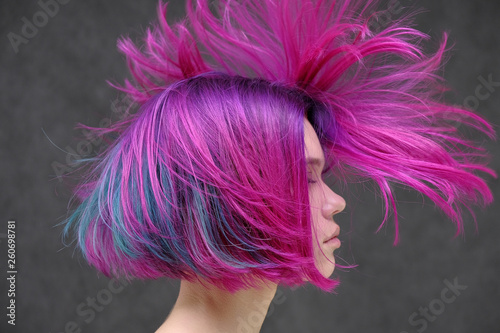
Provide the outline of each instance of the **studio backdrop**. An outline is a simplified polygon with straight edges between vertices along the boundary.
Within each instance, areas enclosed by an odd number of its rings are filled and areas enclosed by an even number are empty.
[[[74,157],[95,156],[105,144],[100,140],[85,139],[84,132],[73,129],[77,123],[103,127],[125,116],[132,101],[107,84],[106,80],[121,83],[129,76],[124,57],[117,51],[116,40],[124,34],[139,42],[150,22],[156,19],[157,0],[138,1],[24,0],[1,2],[0,104],[1,167],[0,266],[1,270],[0,289],[0,332],[134,332],[154,332],[165,319],[176,300],[180,281],[165,279],[151,281],[110,279],[89,266],[74,246],[65,247],[62,242],[62,227],[58,225],[68,214],[71,193],[62,179],[75,171]],[[352,183],[347,190],[336,187],[332,178],[326,180],[347,202],[346,209],[334,218],[342,228],[343,246],[336,253],[337,262],[357,267],[347,270],[336,268],[334,275],[342,282],[334,294],[327,294],[311,285],[292,289],[280,286],[266,316],[262,332],[312,333],[329,332],[412,333],[417,332],[500,333],[500,230],[499,179],[480,173],[492,190],[496,201],[484,208],[476,207],[477,229],[471,214],[464,212],[465,233],[455,238],[455,226],[429,199],[408,188],[394,185],[400,225],[399,245],[393,247],[394,231],[393,215],[380,231],[376,231],[384,216],[384,207],[373,182]],[[447,102],[473,109],[498,128],[500,120],[500,1],[392,0],[384,3],[372,24],[372,29],[382,29],[412,6],[423,9],[416,19],[416,28],[431,36],[425,50],[435,52],[444,31],[449,32],[450,57],[442,72],[451,89],[446,95]],[[492,156],[490,167],[498,173],[500,169],[500,148],[498,143],[469,128],[458,128],[468,137],[479,142]],[[174,22],[185,16],[184,0],[171,0],[167,20]],[[251,317],[241,323],[241,332],[246,332],[253,322]]]

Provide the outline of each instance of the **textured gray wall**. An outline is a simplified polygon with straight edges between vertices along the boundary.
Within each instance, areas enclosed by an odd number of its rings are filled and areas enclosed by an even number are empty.
[[[78,122],[96,126],[112,114],[112,103],[122,97],[104,82],[109,78],[122,82],[127,73],[123,59],[116,49],[116,39],[127,32],[136,38],[155,16],[156,0],[140,1],[66,1],[44,22],[40,5],[34,1],[1,1],[1,16],[0,135],[2,139],[1,160],[0,276],[7,276],[7,220],[16,219],[17,228],[16,327],[6,323],[7,287],[6,278],[0,278],[0,332],[153,332],[165,318],[174,302],[178,291],[178,282],[169,280],[137,282],[124,286],[114,284],[91,268],[69,249],[63,249],[60,239],[61,228],[54,225],[65,217],[69,194],[54,174],[53,163],[67,164],[68,150],[76,150],[80,140],[74,138],[73,126]],[[337,295],[323,293],[311,285],[295,290],[280,287],[261,332],[418,332],[500,332],[500,252],[499,201],[484,210],[476,209],[480,232],[475,235],[472,218],[466,214],[466,237],[453,239],[454,228],[451,222],[426,199],[412,191],[397,189],[401,227],[401,245],[392,247],[393,231],[390,225],[377,234],[373,234],[383,217],[382,203],[369,187],[353,186],[349,194],[341,193],[347,200],[347,209],[335,219],[342,227],[345,241],[339,255],[359,267],[346,272],[335,270],[342,281]],[[429,11],[418,16],[418,28],[437,38],[442,30],[449,30],[455,46],[452,58],[446,67],[445,76],[456,93],[449,98],[458,105],[474,95],[480,76],[500,81],[499,22],[500,4],[497,0],[481,1],[424,0],[417,3]],[[496,86],[487,99],[479,101],[478,111],[495,124],[499,124],[500,87]],[[40,26],[37,31],[25,31],[29,37],[15,50],[7,37],[10,32],[21,34],[25,18],[33,23],[34,15]],[[500,146],[470,130],[470,136],[485,141],[484,145],[494,156],[491,167],[500,171]],[[454,280],[465,287],[449,304],[440,302],[441,292]],[[171,1],[170,19],[183,15],[183,1]],[[487,176],[496,198],[500,195],[499,181]],[[96,297],[104,304],[93,311],[87,302]],[[427,319],[418,311],[430,305],[437,315],[430,312]],[[418,325],[410,326],[409,319],[415,311]]]

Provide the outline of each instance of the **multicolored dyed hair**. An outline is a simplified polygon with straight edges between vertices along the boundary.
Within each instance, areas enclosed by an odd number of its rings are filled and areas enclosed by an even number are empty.
[[[425,55],[422,44],[429,36],[412,28],[412,12],[394,20],[380,31],[371,30],[379,1],[334,0],[222,0],[212,10],[207,0],[187,1],[187,18],[172,27],[166,21],[167,4],[158,3],[158,24],[147,30],[143,47],[137,47],[128,36],[119,40],[118,47],[125,55],[134,81],[111,85],[126,93],[140,106],[136,112],[105,129],[79,125],[99,136],[111,135],[114,139],[99,156],[79,161],[89,168],[74,193],[81,203],[65,221],[64,235],[74,228],[78,244],[87,260],[106,275],[148,278],[166,277],[193,280],[200,276],[220,288],[232,291],[256,285],[250,277],[287,285],[302,285],[305,278],[325,291],[332,291],[339,281],[323,277],[315,267],[305,160],[303,118],[307,116],[318,136],[326,157],[326,173],[340,181],[369,178],[379,186],[387,210],[380,227],[387,221],[389,209],[393,208],[396,230],[394,244],[398,242],[397,206],[389,182],[408,186],[428,196],[456,225],[458,234],[463,231],[462,208],[467,208],[475,218],[470,206],[480,203],[484,206],[493,200],[489,186],[474,172],[483,171],[497,178],[497,174],[486,166],[488,156],[484,149],[459,134],[457,124],[472,127],[496,139],[492,126],[474,112],[443,103],[443,94],[447,89],[439,73],[445,61],[447,38],[445,33],[435,53]]]

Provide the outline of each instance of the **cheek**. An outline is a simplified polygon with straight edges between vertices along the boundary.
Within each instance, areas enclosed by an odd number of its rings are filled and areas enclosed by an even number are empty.
[[[314,192],[315,191],[310,191],[309,200],[310,200],[311,222],[311,226],[313,238],[313,243],[315,250],[318,246],[316,242],[316,238],[321,241],[321,230],[319,221],[321,220],[321,212],[317,194],[316,196]]]
[[[311,214],[314,221],[319,221],[319,219],[321,212],[321,196],[319,192],[317,184],[313,184],[309,190],[309,198]]]

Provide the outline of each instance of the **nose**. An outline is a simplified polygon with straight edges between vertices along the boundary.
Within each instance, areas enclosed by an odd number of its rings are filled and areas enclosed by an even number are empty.
[[[330,187],[325,184],[324,201],[322,208],[322,214],[326,219],[330,219],[334,215],[344,210],[346,206],[346,202],[344,198],[333,191]]]

